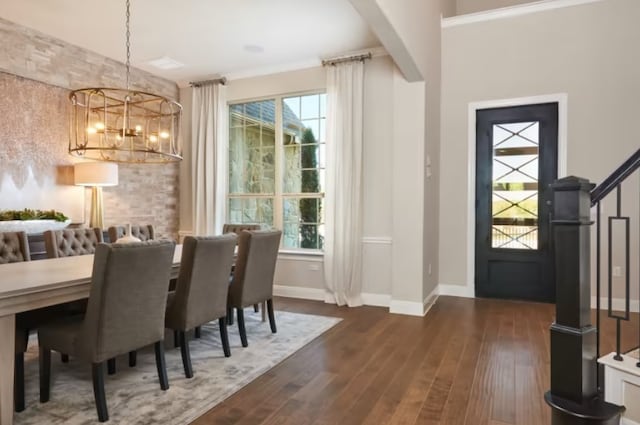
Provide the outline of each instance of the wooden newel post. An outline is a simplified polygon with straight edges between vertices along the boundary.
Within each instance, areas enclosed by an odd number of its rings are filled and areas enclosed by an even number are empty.
[[[591,203],[590,192],[593,186],[588,180],[571,176],[556,181],[552,186],[554,192],[552,228],[554,238],[556,293],[556,320],[551,326],[551,390],[545,394],[545,399],[552,409],[552,425],[619,424],[620,416],[624,408],[605,402],[599,396],[596,380],[596,329],[591,323],[590,232],[591,222],[590,217]]]

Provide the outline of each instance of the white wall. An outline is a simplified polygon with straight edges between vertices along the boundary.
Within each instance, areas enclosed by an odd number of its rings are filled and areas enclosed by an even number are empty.
[[[609,0],[504,19],[443,28],[443,79],[440,210],[440,260],[439,281],[444,284],[473,286],[473,274],[466,272],[469,210],[466,202],[475,189],[468,186],[468,106],[473,102],[563,93],[568,95],[568,173],[599,182],[639,147],[636,121],[640,111],[640,52],[636,46],[640,36],[640,3],[636,0]],[[626,193],[632,197],[638,194],[637,189]]]
[[[391,291],[391,191],[392,179],[389,161],[393,145],[392,108],[394,64],[388,56],[374,58],[365,64],[364,153],[364,203],[365,211],[363,227],[363,293],[390,295]],[[321,67],[307,69],[227,82],[227,98],[230,103],[277,95],[322,90],[326,88],[325,70]],[[277,265],[275,283],[285,288],[288,293],[300,296],[321,296],[324,288],[322,256],[281,255]],[[181,175],[181,232],[186,233],[191,232],[190,177],[190,153],[185,151],[185,159],[182,165],[185,176]],[[183,103],[185,125],[190,126],[191,118],[191,88],[181,90],[181,99]],[[190,140],[190,128],[184,128],[183,133],[187,145]]]

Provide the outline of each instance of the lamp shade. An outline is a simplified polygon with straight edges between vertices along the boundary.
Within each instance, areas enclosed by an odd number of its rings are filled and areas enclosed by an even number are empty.
[[[116,163],[104,162],[83,162],[74,165],[74,179],[75,185],[84,186],[93,186],[97,187],[106,186],[114,186],[118,184],[118,167]]]

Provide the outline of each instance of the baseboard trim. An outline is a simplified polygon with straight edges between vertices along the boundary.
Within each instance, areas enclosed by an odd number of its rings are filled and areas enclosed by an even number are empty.
[[[467,298],[475,298],[475,292],[474,288],[471,288],[467,286],[446,284],[438,284],[439,291],[439,295],[460,297]]]
[[[394,300],[392,299],[390,303],[389,310],[390,313],[417,316],[423,316],[424,308],[424,304],[419,302],[408,301],[400,300]]]
[[[391,301],[391,296],[387,294],[366,293],[362,293],[361,298],[364,305],[370,306],[385,307],[389,308]]]
[[[616,311],[625,311],[625,300],[621,298],[612,298],[612,309]],[[640,300],[635,300],[631,299],[630,302],[630,312],[636,313],[640,313]],[[606,297],[601,297],[601,307],[604,311],[608,309],[608,305],[609,299]],[[597,297],[592,295],[591,300],[591,306],[594,310],[597,305]]]
[[[437,300],[439,296],[439,285],[436,285],[436,286],[428,296],[424,299],[423,304],[423,316],[426,315],[431,308],[435,303]]]
[[[297,286],[281,285],[274,285],[274,289],[273,292],[275,296],[320,301],[325,301],[332,300],[334,304],[333,297],[326,298],[327,293],[324,289],[314,288],[309,288]],[[390,294],[361,293],[361,298],[364,305],[382,307],[389,307],[391,300]]]
[[[282,285],[274,285],[273,290],[273,295],[284,297],[310,300],[323,301],[325,300],[325,290],[317,288],[309,288],[296,286]]]

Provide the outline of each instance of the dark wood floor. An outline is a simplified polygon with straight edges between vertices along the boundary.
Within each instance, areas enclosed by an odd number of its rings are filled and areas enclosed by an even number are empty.
[[[441,297],[425,318],[389,314],[388,309],[369,307],[349,309],[317,302],[288,299],[276,299],[276,308],[281,310],[341,317],[343,321],[194,422],[198,425],[213,424],[441,424],[498,425],[503,424],[542,425],[550,423],[549,410],[541,398],[549,386],[549,327],[553,320],[554,306],[547,304]],[[612,345],[614,340],[609,336],[614,327],[606,325],[605,344]],[[626,335],[637,335],[637,330],[627,330]]]

